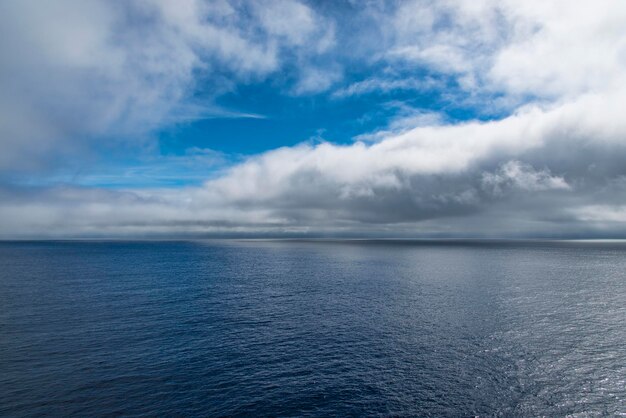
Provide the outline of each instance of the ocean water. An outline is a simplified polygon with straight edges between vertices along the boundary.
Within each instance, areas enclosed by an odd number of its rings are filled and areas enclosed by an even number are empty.
[[[626,242],[405,241],[198,241],[178,242],[0,242],[0,415],[10,417],[41,416],[412,416],[613,416],[626,414]]]

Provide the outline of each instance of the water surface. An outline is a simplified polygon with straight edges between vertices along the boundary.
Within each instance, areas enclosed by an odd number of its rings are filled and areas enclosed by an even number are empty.
[[[626,414],[626,242],[401,241],[196,241],[182,242],[44,241],[0,243],[0,416],[203,415],[281,415],[518,416],[609,415]]]

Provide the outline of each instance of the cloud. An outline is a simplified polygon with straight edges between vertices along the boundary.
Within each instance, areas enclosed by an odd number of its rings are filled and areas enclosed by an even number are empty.
[[[515,23],[509,32],[510,41],[494,55],[487,77],[489,81],[511,93],[536,95],[542,97],[563,99],[594,91],[609,89],[623,85],[626,48],[626,29],[623,24],[626,19],[626,8],[621,1],[604,0],[597,3],[577,2],[575,6],[566,1],[544,2],[538,1],[507,3],[504,10]]]
[[[314,44],[320,52],[332,45],[332,28],[328,30],[324,20],[304,4],[294,1],[254,3],[253,13],[246,13],[247,4],[238,2],[187,0],[176,2],[153,0],[121,2],[62,0],[46,3],[27,0],[22,2],[3,2],[0,6],[0,58],[3,64],[0,70],[0,135],[3,151],[0,155],[0,172],[47,170],[89,153],[97,154],[102,146],[120,146],[111,143],[113,138],[127,146],[134,141],[140,145],[149,139],[149,134],[169,124],[205,117],[252,117],[257,116],[220,108],[214,100],[240,83],[249,83],[268,76],[282,67],[284,56],[298,46]],[[201,82],[206,99],[201,107],[192,96]],[[303,63],[316,52],[301,49],[297,54]],[[317,39],[320,31],[324,33],[323,39]]]
[[[227,2],[133,3],[122,13],[101,2],[70,4],[69,19],[80,24],[48,24],[48,19],[66,12],[52,6],[27,13],[21,7],[36,7],[31,3],[3,3],[4,31],[12,36],[0,44],[5,57],[14,47],[26,52],[3,68],[0,84],[7,89],[0,100],[5,167],[34,162],[65,147],[78,147],[77,141],[120,131],[132,132],[163,123],[178,113],[198,117],[187,96],[202,75],[219,90],[262,78],[282,69],[292,69],[286,94],[328,94],[328,98],[354,97],[371,93],[421,89],[423,73],[456,82],[450,100],[467,100],[477,107],[501,106],[507,113],[490,120],[453,120],[432,109],[419,109],[345,144],[306,143],[262,153],[224,167],[200,186],[104,190],[99,187],[2,185],[0,192],[0,230],[4,236],[130,234],[317,234],[555,236],[625,234],[623,199],[626,194],[626,121],[621,112],[626,106],[626,8],[620,1],[580,2],[448,1],[417,1],[368,5],[353,18],[357,22],[376,22],[374,38],[364,26],[346,36],[346,29],[333,21],[328,10],[297,2],[231,3]],[[27,33],[15,27],[22,14],[32,20],[27,27],[46,28],[46,33]],[[341,86],[352,65],[367,75]],[[130,24],[128,19],[139,19],[143,24]]]
[[[292,93],[296,95],[300,95],[323,92],[329,89],[333,84],[335,82],[341,78],[341,74],[339,71],[331,69],[309,68],[302,71],[299,80],[292,90]]]
[[[591,202],[608,204],[623,193],[624,182],[613,180],[626,176],[622,160],[626,147],[622,139],[626,129],[626,122],[608,112],[590,112],[601,103],[607,104],[604,95],[583,97],[579,101],[544,109],[533,106],[500,121],[421,127],[369,144],[360,142],[343,146],[326,143],[283,148],[254,157],[234,166],[202,186],[179,189],[108,191],[66,188],[38,191],[17,201],[8,194],[0,208],[0,218],[12,221],[0,226],[5,233],[38,230],[90,233],[226,233],[287,233],[294,230],[400,234],[408,230],[441,234],[449,228],[460,235],[495,234],[521,230],[528,234],[563,233],[577,230],[571,226],[591,228],[593,224],[584,224],[589,218],[571,216],[577,209],[588,207]],[[600,176],[589,175],[591,166],[605,164]],[[566,154],[568,159],[546,160],[545,156]],[[595,156],[589,149],[598,150]]]
[[[626,223],[626,206],[622,205],[588,205],[575,209],[573,212],[574,216],[579,220],[585,222],[599,222],[605,224],[618,225],[618,227],[625,223]]]
[[[557,100],[607,88],[623,85],[623,69],[625,64],[626,8],[620,0],[604,0],[597,2],[540,1],[447,0],[436,2],[418,0],[401,3],[394,13],[380,13],[376,20],[385,27],[388,39],[387,52],[380,55],[381,59],[454,76],[462,89],[473,94],[485,95],[497,92],[520,98],[531,96],[551,100]]]
[[[402,3],[392,14],[384,14],[379,18],[386,23],[388,36],[391,40],[391,46],[384,56],[389,59],[403,61],[431,68],[437,71],[462,76],[469,74],[476,75],[489,65],[490,56],[505,43],[510,24],[511,15],[503,12],[502,3],[489,0],[468,1],[462,0],[447,0],[436,2],[417,0]]]
[[[553,176],[548,169],[539,170],[535,170],[531,165],[512,160],[500,166],[497,171],[492,173],[488,172],[483,173],[482,180],[483,187],[498,195],[503,193],[505,188],[515,188],[527,191],[569,190],[572,188],[561,176]]]
[[[441,82],[436,80],[431,77],[425,77],[421,79],[416,78],[386,79],[374,77],[359,81],[337,90],[333,92],[332,97],[337,98],[342,98],[367,94],[376,93],[387,93],[398,90],[419,91],[425,91],[443,87]]]
[[[287,45],[305,45],[313,48],[318,52],[323,52],[334,44],[334,27],[331,22],[320,26],[320,17],[308,6],[300,2],[287,0],[262,0],[250,3],[261,24],[269,36],[278,37]]]

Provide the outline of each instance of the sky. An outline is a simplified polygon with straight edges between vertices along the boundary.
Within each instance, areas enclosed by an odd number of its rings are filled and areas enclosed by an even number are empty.
[[[0,238],[142,237],[359,237],[626,238],[626,3],[621,0],[419,0],[415,1],[177,0],[1,0],[0,5]]]

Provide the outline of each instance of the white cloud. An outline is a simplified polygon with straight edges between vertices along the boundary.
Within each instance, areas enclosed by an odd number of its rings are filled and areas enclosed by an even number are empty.
[[[319,30],[317,21],[318,19],[313,10],[303,4],[296,1],[282,0],[266,0],[264,1],[258,1],[251,4],[256,14],[259,16],[261,24],[267,31],[271,35],[282,37],[288,44],[295,45],[302,45],[311,41],[311,36]],[[329,46],[322,42],[321,48]]]
[[[341,73],[334,69],[306,68],[301,71],[300,77],[297,83],[294,87],[292,91],[293,94],[298,95],[317,93],[328,90],[332,85],[335,82],[341,78]]]
[[[388,24],[392,45],[387,54],[389,58],[403,60],[427,66],[439,71],[462,75],[466,73],[478,73],[488,65],[490,55],[503,43],[506,36],[506,26],[501,23],[509,17],[501,12],[500,2],[488,0],[467,1],[463,0],[449,0],[434,2],[417,0],[402,3],[389,20],[386,15],[381,18]]]
[[[321,52],[333,44],[332,26],[306,6],[296,1],[266,2],[257,15],[243,13],[238,2],[226,2],[141,0],[136,2],[120,2],[61,0],[45,3],[27,0],[19,2],[1,2],[0,7],[0,58],[3,64],[0,70],[0,135],[3,152],[0,156],[0,172],[45,167],[59,161],[64,165],[73,157],[96,150],[105,139],[120,138],[127,143],[132,138],[140,142],[153,130],[178,120],[183,109],[183,121],[194,116],[233,116],[235,112],[222,109],[210,101],[238,84],[249,82],[269,75],[282,67],[283,52],[313,42]],[[208,102],[201,111],[189,99],[201,80]],[[314,51],[302,50],[298,55],[303,64]],[[312,84],[307,74],[304,83]],[[320,31],[325,34],[318,41]]]
[[[610,113],[591,111],[599,106],[612,104],[603,96],[587,96],[577,101],[545,110],[537,107],[529,107],[503,120],[488,122],[473,122],[456,125],[430,126],[418,127],[406,132],[388,137],[370,145],[358,142],[353,145],[343,146],[324,143],[314,146],[306,145],[269,152],[233,168],[229,174],[209,185],[234,200],[258,200],[271,199],[296,191],[290,189],[300,187],[298,180],[304,178],[315,181],[314,185],[329,184],[359,187],[364,184],[377,184],[378,179],[391,175],[405,176],[457,175],[497,161],[508,161],[523,155],[554,147],[564,153],[568,147],[592,147],[600,141],[610,147],[623,146],[621,135],[626,133],[626,121]],[[510,180],[519,187],[530,191],[548,188],[566,188],[566,183],[561,178],[551,176],[548,171],[536,171],[517,163],[507,163],[495,177]],[[615,95],[613,105],[617,106],[624,101],[622,95]],[[583,160],[575,164],[586,164]]]
[[[588,205],[572,210],[572,212],[579,221],[606,224],[610,224],[614,227],[615,224],[622,224],[626,223],[626,206],[622,205]]]
[[[545,2],[537,1],[508,3],[506,9],[516,23],[510,35],[511,41],[494,56],[493,65],[488,74],[489,80],[513,93],[528,94],[558,98],[570,97],[587,92],[613,88],[623,85],[626,62],[626,7],[622,1],[604,0],[599,2],[581,1],[575,3],[564,1]]]
[[[117,192],[77,189],[53,190],[29,199],[6,199],[0,207],[0,218],[6,221],[1,227],[6,234],[37,229],[83,233],[225,232],[232,231],[254,233],[305,228],[315,232],[333,227],[337,230],[380,231],[384,224],[388,234],[415,228],[431,232],[453,224],[459,234],[497,232],[507,218],[509,228],[517,228],[512,222],[519,217],[542,233],[572,225],[572,210],[588,206],[590,202],[608,202],[623,191],[605,180],[626,175],[622,160],[626,147],[622,139],[626,133],[626,121],[606,112],[592,112],[600,103],[607,104],[606,97],[595,95],[548,109],[528,108],[500,121],[419,127],[369,145],[364,143],[342,146],[325,143],[283,148],[254,157],[229,169],[221,176],[205,183],[204,187],[169,190],[132,190]],[[589,166],[593,163],[606,163],[601,177],[589,177]],[[562,155],[567,153],[569,160],[545,159],[544,155]],[[545,220],[545,207],[551,208],[552,220]],[[457,220],[473,216],[473,223],[463,224]],[[590,149],[605,151],[597,156],[590,153]],[[598,194],[601,184],[606,190]],[[614,100],[623,98],[616,93]]]
[[[417,78],[386,79],[375,77],[356,82],[333,92],[332,97],[337,98],[342,98],[367,94],[372,93],[388,93],[393,91],[402,90],[426,91],[443,87],[442,83],[428,76],[421,79]]]
[[[626,6],[620,0],[580,1],[503,1],[481,0],[474,1],[448,0],[435,3],[418,0],[410,2],[403,2],[391,18],[384,13],[378,20],[387,26],[391,43],[386,58],[406,62],[456,76],[461,86],[472,92],[500,91],[512,95],[529,95],[556,100],[620,86],[624,83],[624,71],[626,64]]]
[[[519,161],[511,160],[502,165],[496,172],[484,172],[482,178],[483,187],[498,195],[502,194],[506,188],[515,188],[528,191],[567,190],[571,189],[570,185],[561,176],[553,176],[549,169],[535,170],[531,165],[522,163]]]

